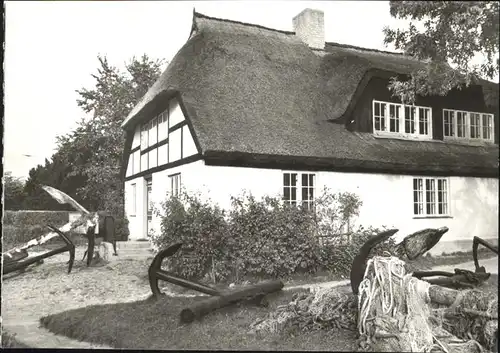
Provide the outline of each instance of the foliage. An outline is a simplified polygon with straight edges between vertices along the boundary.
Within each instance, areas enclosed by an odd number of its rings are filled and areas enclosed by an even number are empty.
[[[404,29],[392,29],[388,27],[384,27],[385,43],[394,45],[398,49],[415,58],[430,63],[427,67],[412,72],[410,79],[405,81],[400,78],[393,78],[389,87],[403,102],[413,103],[417,95],[423,96],[432,95],[446,95],[453,87],[458,89],[476,82],[480,77],[492,79],[499,73],[499,58],[498,60],[500,27],[499,20],[499,1],[390,1],[390,13],[394,18],[410,20],[408,27]],[[479,55],[484,57],[483,63],[479,65],[472,64],[472,60]]]
[[[316,211],[321,208],[321,212],[313,212],[305,208],[288,205],[278,198],[265,197],[259,200],[247,193],[232,198],[231,210],[225,212],[207,200],[202,200],[200,196],[182,192],[180,196],[168,198],[156,212],[161,219],[161,234],[150,236],[154,247],[161,248],[180,241],[184,244],[178,254],[169,262],[175,272],[191,278],[200,279],[206,276],[211,277],[212,281],[241,281],[248,278],[283,278],[298,273],[313,273],[327,269],[333,273],[344,275],[348,274],[352,260],[363,243],[379,229],[361,229],[351,235],[352,242],[343,245],[338,242],[323,246],[318,235],[324,233],[334,240],[340,237],[338,225],[358,214],[361,202],[356,195],[348,193],[332,194],[325,188],[326,195],[319,195]],[[374,252],[378,254],[393,247],[394,243],[392,239]],[[325,222],[321,217],[330,217]]]
[[[2,239],[4,248],[8,248],[24,244],[30,240],[49,232],[48,224],[58,227],[63,225],[68,222],[69,216],[68,211],[61,211],[49,212],[38,211],[34,212],[30,211],[6,211],[3,218]]]
[[[208,201],[203,201],[198,197],[183,192],[177,197],[168,198],[161,206],[165,214],[161,221],[161,235],[150,234],[153,245],[157,247],[167,246],[182,241],[183,246],[173,259],[176,272],[188,278],[199,278],[210,272],[214,281],[226,277],[227,273],[222,268],[215,269],[215,264],[223,263],[226,256],[227,224],[224,217],[224,212],[216,206],[211,205]]]
[[[318,264],[317,250],[319,244],[314,233],[314,215],[305,208],[291,206],[282,202],[277,198],[265,197],[260,202],[251,195],[244,194],[237,198],[233,197],[229,221],[230,231],[227,245],[231,250],[231,256],[239,275],[248,275],[260,277],[280,277],[299,272],[316,272]]]
[[[90,211],[107,210],[115,219],[118,236],[124,239],[128,236],[128,222],[124,213],[124,185],[121,174],[122,159],[125,137],[121,125],[128,113],[160,75],[163,61],[150,59],[146,54],[139,58],[132,58],[125,66],[125,71],[120,70],[109,63],[106,57],[98,56],[99,64],[96,74],[91,75],[95,80],[94,87],[77,90],[78,96],[77,103],[88,116],[80,120],[73,131],[57,138],[58,150],[52,157],[52,161],[31,170],[25,189],[31,196],[31,203],[38,209],[47,207],[45,202],[38,202],[39,198],[49,198],[39,186],[45,183],[69,194]]]
[[[24,192],[24,185],[22,181],[18,178],[12,176],[11,172],[6,172],[4,175],[4,208],[7,210],[18,210],[23,209],[23,203],[26,196]]]
[[[65,211],[7,211],[4,213],[3,224],[6,225],[13,225],[18,227],[25,226],[36,226],[38,225],[45,226],[48,224],[58,227],[63,225],[69,221],[69,213]]]
[[[347,232],[351,231],[351,219],[359,215],[359,210],[362,206],[362,202],[357,195],[349,192],[337,193],[331,193],[326,187],[315,201],[316,215],[316,221],[318,228],[319,235],[324,238],[332,238],[347,230]]]

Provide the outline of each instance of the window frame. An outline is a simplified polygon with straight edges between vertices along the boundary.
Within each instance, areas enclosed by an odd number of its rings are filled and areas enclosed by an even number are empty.
[[[307,205],[307,210],[314,210],[315,206],[315,202],[317,197],[317,173],[312,172],[294,171],[282,171],[282,190],[281,194],[283,202],[290,205],[301,206]],[[303,194],[303,190],[308,188],[308,199],[304,201]],[[285,185],[285,175],[290,175],[289,181],[289,185]],[[285,198],[285,189],[289,189],[289,199]],[[292,175],[296,175],[295,185],[292,185]],[[303,177],[307,175],[307,185],[304,185],[303,181]],[[295,189],[295,199],[292,199],[292,189]],[[311,178],[312,176],[312,187],[310,184]],[[310,193],[312,189],[312,197]]]
[[[376,100],[372,100],[372,125],[374,136],[393,137],[401,137],[410,139],[427,140],[433,140],[433,114],[432,107],[417,105],[412,105]],[[426,125],[427,133],[425,134],[420,134],[421,116],[421,111],[428,113],[422,115],[427,117],[424,123],[424,131]],[[380,122],[381,129],[376,129],[376,117],[382,117],[382,110],[383,112],[384,123]],[[409,120],[413,122],[413,132],[406,132],[406,124]],[[394,107],[394,114],[399,111],[399,116],[395,119],[391,118],[391,108]],[[391,132],[391,121],[397,121],[396,128]],[[414,108],[414,114],[410,114],[410,119],[407,118],[407,108],[411,113]],[[376,115],[376,105],[379,104],[379,115]],[[382,105],[385,107],[382,109]]]
[[[412,198],[413,218],[417,219],[424,218],[451,218],[452,216],[451,210],[450,183],[449,177],[438,177],[416,176],[412,178]],[[428,183],[429,181],[429,185],[433,184],[433,203],[430,205],[436,210],[434,214],[428,212],[427,208],[428,202]],[[421,180],[422,189],[415,189],[415,180]],[[440,204],[446,206],[446,213],[438,213],[439,211]],[[440,191],[439,186],[440,181],[446,183],[445,189]],[[421,207],[422,213],[415,213],[415,206],[418,205]],[[444,201],[440,202],[440,192],[445,194],[445,198]],[[418,191],[417,200],[415,197]],[[418,212],[420,212],[419,208]]]
[[[485,142],[494,143],[494,139],[495,129],[494,114],[490,113],[471,111],[443,108],[442,112],[443,122],[443,140],[477,142]],[[470,123],[473,116],[479,116],[479,126],[478,124],[479,137],[471,137],[472,133],[472,126],[477,126]],[[465,113],[464,136],[458,136],[458,118],[459,112],[462,117]],[[489,133],[489,138],[484,138],[485,127],[484,122],[485,116],[490,120],[487,129]],[[446,136],[446,126],[448,126],[452,136]],[[447,124],[445,124],[445,115],[447,112]]]
[[[180,193],[181,193],[182,185],[181,173],[179,172],[177,173],[176,173],[169,175],[168,176],[170,183],[170,196],[173,197],[179,197]],[[177,180],[177,188],[178,189],[174,190],[174,181]]]

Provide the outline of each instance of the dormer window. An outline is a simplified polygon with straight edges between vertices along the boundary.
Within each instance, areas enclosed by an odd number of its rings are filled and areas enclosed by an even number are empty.
[[[421,106],[407,105],[373,100],[373,130],[375,135],[384,136],[396,136],[408,138],[425,139],[432,139],[432,108]]]
[[[445,109],[443,109],[443,124],[444,138],[448,139],[484,141],[494,141],[493,128],[494,120],[492,114]]]

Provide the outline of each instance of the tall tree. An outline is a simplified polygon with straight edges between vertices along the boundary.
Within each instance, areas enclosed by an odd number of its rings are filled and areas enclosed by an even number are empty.
[[[58,146],[57,159],[60,163],[71,166],[68,176],[75,178],[81,183],[76,190],[76,196],[91,210],[107,210],[118,220],[124,219],[124,184],[120,174],[125,137],[121,124],[129,112],[159,77],[164,60],[152,60],[146,54],[139,58],[132,58],[125,66],[125,71],[121,71],[109,63],[106,57],[98,56],[99,66],[97,73],[92,75],[95,80],[95,86],[90,89],[84,88],[77,90],[79,97],[77,102],[84,112],[89,113],[89,117],[80,121],[76,129],[70,133],[58,138]]]
[[[460,89],[473,83],[477,83],[479,78],[493,79],[499,73],[499,37],[500,29],[498,1],[390,1],[390,16],[411,21],[406,29],[392,29],[388,27],[384,27],[385,43],[394,45],[396,49],[403,50],[406,54],[429,63],[428,67],[413,71],[409,80],[393,78],[389,86],[395,96],[399,97],[404,102],[414,103],[416,95],[446,95],[450,90],[455,88]],[[471,62],[479,57],[483,57],[482,63],[476,65]]]
[[[25,196],[23,183],[20,179],[13,176],[11,172],[6,172],[4,175],[4,188],[3,186],[4,194],[4,208],[7,210],[19,210],[23,209],[23,204]]]

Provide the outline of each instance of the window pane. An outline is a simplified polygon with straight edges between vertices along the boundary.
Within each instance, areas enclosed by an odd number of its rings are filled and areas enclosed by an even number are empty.
[[[290,175],[289,173],[285,173],[283,174],[284,180],[284,186],[290,186]]]
[[[375,102],[374,105],[374,113],[373,117],[374,121],[374,127],[375,131],[385,131],[386,129],[385,124],[385,111],[386,105],[385,103],[381,103]]]
[[[466,137],[466,113],[462,112],[457,112],[457,137]]]
[[[492,139],[492,116],[487,114],[483,114],[482,117],[483,122],[482,120],[483,129],[482,138],[484,139],[488,139],[488,140]]]
[[[425,108],[419,108],[419,134],[422,135],[428,135],[429,133],[429,109]]]
[[[450,111],[444,110],[444,136],[446,136],[450,137],[454,136],[454,120],[455,116],[453,111]]]
[[[308,185],[308,174],[302,174],[301,178],[302,180],[302,187],[307,187]]]
[[[284,187],[283,191],[284,195],[283,197],[285,201],[286,200],[289,201],[290,199],[291,194],[290,193],[290,188],[288,187]]]
[[[414,214],[416,215],[420,215],[424,213],[423,210],[424,205],[423,204],[423,179],[421,178],[415,178],[414,180],[413,178],[413,183],[414,195],[413,193],[414,201]]]
[[[389,116],[390,122],[389,131],[392,132],[399,132],[399,126],[400,112],[401,106],[392,104],[390,105],[389,106]]]
[[[405,106],[405,133],[409,133],[411,134],[415,133],[415,107],[411,106]]]
[[[309,200],[308,196],[309,192],[308,194],[308,188],[303,187],[302,190],[302,200],[305,201]]]
[[[435,189],[435,180],[433,179],[426,179],[426,201],[427,199],[426,206],[426,211],[428,215],[432,215],[436,214],[436,210]]]
[[[296,188],[294,187],[292,188],[291,189],[291,200],[296,201],[297,199]]]
[[[296,186],[297,182],[297,174],[295,173],[291,173],[293,174],[290,174],[291,181],[291,185],[294,186]]]
[[[480,115],[475,113],[471,113],[470,116],[470,128],[471,138],[480,138]]]
[[[310,186],[314,187],[315,183],[314,184],[315,174],[310,174],[309,177],[309,186]]]

